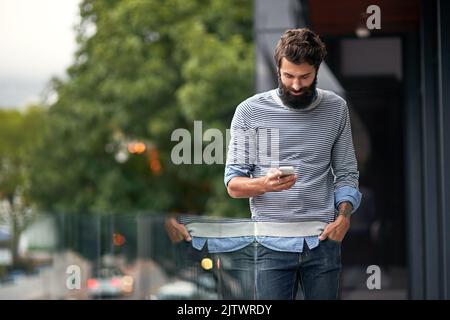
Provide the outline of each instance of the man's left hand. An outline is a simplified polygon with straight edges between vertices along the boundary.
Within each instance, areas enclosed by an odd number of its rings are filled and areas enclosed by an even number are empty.
[[[346,234],[350,227],[350,218],[342,215],[339,215],[334,222],[328,224],[319,238],[321,241],[324,240],[329,237],[332,240],[341,242],[344,238]]]
[[[335,221],[327,225],[319,238],[322,241],[329,237],[332,240],[340,242],[343,240],[346,234],[350,227],[350,218],[352,210],[351,204],[347,202],[342,202],[339,207],[339,214]]]

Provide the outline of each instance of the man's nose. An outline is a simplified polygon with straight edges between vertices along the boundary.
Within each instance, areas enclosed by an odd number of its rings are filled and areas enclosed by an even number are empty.
[[[299,91],[302,87],[301,82],[298,80],[294,80],[292,87],[295,91]]]

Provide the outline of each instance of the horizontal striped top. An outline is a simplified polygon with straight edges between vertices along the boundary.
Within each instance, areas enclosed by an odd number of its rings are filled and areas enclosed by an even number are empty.
[[[242,102],[236,109],[231,125],[231,138],[228,150],[225,177],[225,185],[235,176],[259,177],[264,176],[271,167],[293,166],[298,180],[290,189],[279,192],[270,192],[250,198],[250,207],[253,221],[264,221],[293,222],[312,221],[329,223],[335,220],[335,191],[341,188],[358,190],[358,182],[359,176],[352,138],[349,112],[346,101],[331,91],[317,89],[317,97],[307,109],[292,109],[283,104],[276,89],[257,94]],[[252,137],[255,147],[251,147]]]

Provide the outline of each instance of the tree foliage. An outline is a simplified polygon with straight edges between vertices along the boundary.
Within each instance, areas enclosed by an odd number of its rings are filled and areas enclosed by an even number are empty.
[[[176,143],[171,140],[171,134],[177,127],[192,130],[194,120],[203,120],[203,129],[218,128],[224,133],[230,123],[235,107],[253,92],[252,2],[243,0],[213,1],[188,0],[140,1],[84,0],[80,6],[81,21],[77,27],[78,50],[73,64],[68,70],[67,80],[53,79],[53,88],[59,99],[48,109],[48,120],[44,139],[35,152],[29,194],[40,207],[51,211],[76,213],[149,211],[160,212],[192,212],[216,215],[247,215],[248,205],[246,200],[233,200],[228,197],[223,182],[224,164],[176,165],[171,162],[171,149]],[[140,154],[130,153],[127,149],[133,141],[145,142],[146,150]]]
[[[12,237],[11,244],[14,264],[18,264],[18,247],[19,239],[21,234],[33,220],[34,215],[29,198],[25,196],[26,189],[30,187],[30,165],[33,160],[34,147],[39,144],[42,138],[42,128],[44,127],[46,118],[44,108],[37,106],[29,106],[24,113],[17,110],[0,110],[0,219],[0,225],[6,225],[10,227]]]

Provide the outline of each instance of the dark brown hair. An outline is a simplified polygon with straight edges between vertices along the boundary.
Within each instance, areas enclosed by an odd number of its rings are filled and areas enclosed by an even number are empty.
[[[298,29],[289,29],[282,35],[276,46],[274,57],[278,68],[280,68],[282,59],[284,57],[292,63],[299,64],[306,62],[314,66],[317,70],[326,55],[326,49],[325,45],[321,40],[318,35],[307,28],[302,28]]]

